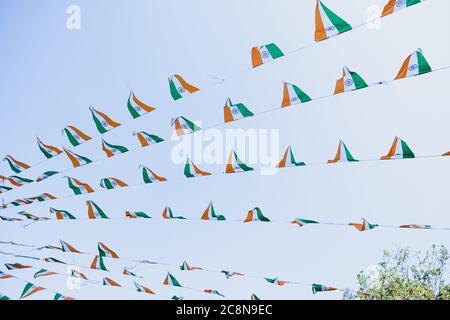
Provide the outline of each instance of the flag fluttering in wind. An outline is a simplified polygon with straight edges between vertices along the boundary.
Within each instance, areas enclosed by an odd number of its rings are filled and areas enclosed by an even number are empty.
[[[99,242],[98,245],[99,256],[103,257],[107,257],[111,258],[118,259],[119,257],[116,253],[101,242]]]
[[[159,176],[150,169],[147,167],[142,165],[141,164],[140,169],[142,169],[142,175],[144,183],[148,184],[149,183],[162,182],[167,181],[167,179]]]
[[[41,260],[45,261],[43,262],[50,263],[66,264],[68,264],[64,262],[55,258],[51,257],[47,257]]]
[[[403,63],[395,79],[396,80],[405,78],[419,75],[431,72],[432,70],[430,66],[425,58],[421,49],[420,48],[414,52],[407,57]]]
[[[377,227],[379,225],[377,224],[372,224],[368,222],[365,218],[362,218],[362,222],[360,223],[349,223],[350,226],[354,226],[357,230],[361,232],[373,229]]]
[[[126,147],[118,145],[114,145],[107,142],[103,139],[102,142],[102,149],[106,154],[108,158],[115,156],[115,155],[125,153],[129,151]]]
[[[103,285],[106,286],[111,286],[120,287],[122,286],[118,284],[118,283],[111,279],[107,277],[104,277],[103,280]]]
[[[168,273],[164,281],[163,280],[163,284],[169,286],[182,287],[181,285],[175,277],[169,273]]]
[[[210,294],[217,295],[222,297],[226,297],[218,291],[213,289],[205,289],[204,292]]]
[[[400,228],[415,229],[431,229],[432,226],[431,225],[427,225],[411,224],[404,224],[406,225],[401,225]]]
[[[338,94],[351,91],[357,90],[359,89],[366,88],[368,85],[358,73],[351,71],[345,66],[343,68],[343,76],[339,79],[336,82],[336,84],[334,94]]]
[[[233,272],[225,270],[222,270],[221,273],[223,273],[227,279],[229,279],[234,276],[244,276],[244,274],[237,272]]]
[[[248,211],[247,216],[244,221],[244,223],[255,221],[266,222],[270,222],[270,219],[264,216],[260,208],[257,207],[253,209]]]
[[[0,186],[0,194],[4,192],[7,192],[13,189],[14,188],[4,186]]]
[[[395,137],[395,138],[391,147],[387,155],[381,157],[380,159],[383,160],[406,159],[409,158],[415,158],[415,156],[413,152],[405,141],[398,137]]]
[[[114,121],[105,114],[104,113],[97,110],[92,106],[88,109],[90,109],[96,127],[100,134],[103,134],[121,125],[118,123]]]
[[[27,283],[24,288],[20,296],[20,299],[24,299],[40,291],[45,290],[45,288],[35,285],[32,283]]]
[[[143,212],[133,212],[127,211],[126,210],[125,215],[127,218],[136,219],[141,218],[150,219],[151,217],[147,214]]]
[[[316,224],[320,223],[314,220],[310,220],[306,219],[296,218],[290,223],[298,225],[300,227],[302,227],[306,225],[307,224]]]
[[[88,278],[82,273],[81,272],[74,269],[72,269],[71,272],[71,277],[79,278],[83,280],[88,280]],[[94,269],[96,268],[92,268],[92,266],[91,265],[91,268]],[[106,271],[106,268],[105,269]]]
[[[345,144],[342,140],[340,140],[335,158],[331,160],[328,160],[328,164],[344,162],[354,162],[359,161],[354,158]]]
[[[210,202],[208,206],[204,212],[201,217],[201,220],[217,220],[221,221],[225,220],[225,217],[222,215],[217,215],[216,213],[212,202]]]
[[[315,294],[319,292],[333,291],[337,290],[337,288],[326,286],[319,284],[312,284],[312,290],[313,294]]]
[[[62,151],[56,147],[49,145],[44,144],[38,137],[37,140],[37,141],[39,148],[46,158],[49,159],[61,153],[62,153]]]
[[[191,266],[186,262],[188,261],[183,261],[182,265],[179,267],[181,271],[190,271],[199,270],[203,270],[203,269],[199,267],[195,267]]]
[[[128,185],[124,182],[116,178],[108,177],[110,178],[107,178],[101,179],[100,186],[105,189],[109,189],[107,190],[123,187],[127,187]]]
[[[21,172],[30,168],[31,167],[27,164],[17,160],[13,157],[10,155],[8,155],[2,160],[7,161],[7,162],[11,169],[13,171],[16,173],[21,173]]]
[[[421,2],[421,0],[389,0],[389,1],[385,6],[382,13],[381,17],[384,17],[397,11],[413,5],[417,4]]]
[[[76,219],[74,215],[73,215],[69,212],[68,211],[56,209],[51,207],[50,210],[50,212],[55,214],[57,220],[65,220]]]
[[[91,264],[90,268],[93,269],[99,270],[108,271],[104,263],[103,258],[102,256],[95,256]]]
[[[59,173],[60,172],[54,171],[47,171],[45,172],[36,179],[35,182],[40,182],[50,177]]]
[[[284,82],[283,91],[283,96],[281,106],[283,108],[291,106],[296,104],[305,103],[311,101],[311,98],[302,90],[297,86],[293,84],[286,82]]]
[[[185,217],[179,216],[174,216],[172,211],[170,207],[165,207],[165,208],[163,212],[162,217],[165,219],[186,219]]]
[[[255,68],[276,59],[281,57],[285,55],[283,53],[280,49],[276,44],[272,43],[258,47],[253,47],[251,51],[252,65],[253,68]]]
[[[140,132],[133,132],[133,136],[137,136],[138,139],[142,147],[145,147],[162,142],[165,140],[156,135],[150,134],[147,133],[143,131],[138,131]]]
[[[76,253],[80,254],[81,252],[79,251],[71,245],[64,241],[60,240],[61,248],[62,251],[65,252],[69,252]]]
[[[226,173],[232,173],[249,171],[253,171],[253,168],[250,167],[243,163],[238,157],[235,151],[231,151],[230,155],[229,155],[226,167]]]
[[[88,200],[86,202],[88,209],[88,218],[91,219],[109,219],[108,217],[102,209],[96,204],[92,201]]]
[[[155,110],[155,108],[145,104],[136,97],[133,91],[131,91],[127,102],[127,106],[130,113],[134,120],[135,119],[140,117],[143,115]]]
[[[49,220],[49,218],[45,217],[39,217],[30,213],[28,213],[24,211],[20,211],[20,212],[16,213],[25,217],[29,220],[38,221],[42,221]]]
[[[301,166],[305,166],[305,163],[303,162],[296,162],[291,146],[289,146],[286,150],[283,156],[283,157],[277,166],[279,168],[292,167]]]
[[[13,276],[5,273],[2,271],[0,271],[0,279],[6,279],[13,278]]]
[[[74,168],[75,168],[86,165],[92,162],[93,161],[86,157],[84,157],[73,152],[64,148],[63,147],[64,151],[71,162]]]
[[[139,292],[144,292],[148,294],[154,295],[155,293],[150,289],[135,282],[134,283],[135,287],[138,293]]]
[[[57,199],[56,197],[48,193],[44,193],[38,196],[34,197],[27,198],[29,199],[29,200],[41,202]]]
[[[32,268],[31,266],[20,264],[22,263],[6,263],[5,266],[8,270],[23,269]]]
[[[49,271],[45,269],[41,269],[35,273],[33,277],[35,279],[40,277],[44,277],[49,276],[56,275],[59,273]]]
[[[77,179],[70,177],[66,176],[69,188],[73,191],[75,195],[87,194],[88,193],[93,193],[94,191],[92,187],[86,183],[84,183]]]
[[[134,277],[143,278],[139,276],[138,276],[129,270],[128,268],[124,267],[123,270],[122,274],[125,275]]]
[[[33,181],[33,180],[26,178],[25,178],[18,176],[11,176],[8,178],[4,180],[6,180],[10,182],[13,185],[17,187],[20,187],[24,185],[25,184],[32,183]]]
[[[316,4],[315,21],[315,41],[321,41],[345,32],[351,30],[352,28],[348,23],[333,12],[322,3],[322,1],[317,0]]]
[[[224,107],[224,121],[225,123],[235,121],[244,118],[248,117],[252,117],[254,115],[245,105],[241,103],[233,104],[230,98],[227,98],[226,103]]]
[[[54,301],[61,300],[74,300],[74,298],[62,295],[63,294],[57,293],[56,293],[53,299]]]
[[[63,132],[67,137],[72,146],[76,147],[85,142],[91,140],[91,137],[82,132],[82,131],[74,126],[70,125],[63,129]]]
[[[211,175],[211,173],[200,170],[188,157],[184,168],[184,174],[186,177],[187,178],[191,178],[201,176],[206,176]]]
[[[172,119],[171,123],[174,128],[177,135],[180,136],[195,132],[200,130],[202,129],[193,122],[182,116],[179,116],[179,117]]]
[[[279,286],[283,286],[287,283],[288,283],[287,281],[279,280],[277,276],[276,278],[263,278],[268,282]]]
[[[172,97],[175,101],[180,99],[185,96],[193,93],[199,91],[199,89],[185,81],[183,77],[177,74],[174,75],[168,79],[169,83],[170,92]]]

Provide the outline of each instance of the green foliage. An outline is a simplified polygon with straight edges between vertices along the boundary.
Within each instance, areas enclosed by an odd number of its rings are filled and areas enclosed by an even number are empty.
[[[357,275],[357,279],[359,288],[356,293],[348,291],[344,293],[343,299],[350,300],[450,300],[450,284],[445,282],[444,276],[446,263],[449,258],[447,249],[443,246],[434,246],[422,256],[419,252],[413,252],[408,248],[399,248],[389,251],[385,251],[381,262],[377,265],[376,272],[372,273],[362,271]]]

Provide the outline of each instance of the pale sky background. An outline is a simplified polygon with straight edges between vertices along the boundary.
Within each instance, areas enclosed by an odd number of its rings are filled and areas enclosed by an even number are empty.
[[[369,83],[393,79],[406,56],[420,47],[433,68],[450,65],[450,48],[448,37],[438,35],[449,29],[449,0],[431,0],[383,19],[378,30],[362,27],[249,72],[251,47],[274,42],[286,53],[313,41],[315,0],[301,1],[286,0],[156,1],[9,1],[0,2],[0,97],[2,104],[0,111],[0,157],[9,154],[31,165],[44,159],[36,144],[36,134],[47,144],[62,146],[94,159],[105,157],[98,138],[76,148],[71,147],[60,129],[71,123],[92,136],[98,136],[88,108],[93,105],[125,125],[105,135],[107,142],[135,147],[138,141],[130,134],[134,130],[144,130],[165,138],[171,135],[170,118],[180,115],[202,122],[205,127],[222,122],[225,98],[245,103],[255,114],[280,105],[283,80],[297,84],[312,97],[331,94],[344,65],[357,72]],[[359,222],[363,216],[373,223],[396,225],[411,223],[450,227],[449,158],[439,158],[308,167],[285,170],[269,177],[257,173],[189,179],[71,198],[1,211],[0,215],[11,216],[22,210],[42,216],[51,216],[49,206],[67,210],[81,218],[87,218],[86,200],[94,200],[111,217],[122,217],[126,210],[146,212],[158,218],[168,204],[176,215],[198,218],[212,199],[217,212],[231,219],[243,219],[249,209],[258,205],[269,219],[289,221],[296,217],[335,222]],[[449,231],[380,229],[360,233],[351,227],[311,226],[301,229],[293,225],[231,222],[155,221],[79,221],[38,223],[25,228],[13,223],[0,223],[0,240],[55,245],[62,239],[85,252],[96,252],[100,240],[124,257],[156,260],[179,266],[185,258],[191,265],[218,270],[224,269],[306,283],[318,283],[343,288],[356,288],[356,273],[378,263],[385,249],[406,245],[415,250],[424,250],[435,244],[450,246]],[[236,122],[219,128],[280,129],[280,156],[285,147],[292,145],[298,161],[309,163],[325,162],[334,156],[340,137],[357,159],[373,159],[387,153],[395,134],[406,140],[417,156],[441,154],[450,150],[448,70],[338,96]],[[132,271],[146,278],[137,281],[164,296],[180,295],[188,299],[216,298],[193,290],[163,286],[162,282],[168,270],[185,286],[199,289],[214,288],[230,299],[249,299],[252,292],[264,299],[341,299],[341,291],[312,295],[310,286],[287,285],[281,288],[259,279],[235,277],[227,281],[223,275],[198,271],[188,273],[166,266],[140,266]],[[100,178],[112,176],[131,184],[141,182],[138,164],[145,164],[161,175],[170,178],[182,178],[183,166],[171,161],[172,141],[67,172],[98,190]],[[85,286],[78,290],[68,290],[65,275],[34,280],[37,284],[79,299],[145,299],[149,296],[128,290],[97,286]],[[326,5],[352,25],[363,23],[371,16],[367,9],[373,5],[383,7],[387,0],[326,0]],[[70,194],[65,180],[58,176],[38,184],[23,187],[3,195],[5,202],[46,192],[59,196]],[[174,103],[169,94],[167,76],[178,72],[202,91]],[[1,245],[0,250],[44,257],[48,256],[87,266],[93,257],[61,254],[54,251],[34,251]],[[132,122],[126,106],[130,88],[143,101],[157,108],[155,112]],[[71,166],[65,156],[58,156],[19,175],[34,179],[46,170],[61,170]],[[81,30],[66,29],[67,7],[74,4],[81,8]],[[0,292],[17,299],[25,284],[13,279],[0,281]],[[115,273],[109,277],[132,289],[132,278]],[[118,273],[127,262],[106,260],[107,266]],[[65,272],[65,266],[32,262],[53,271]],[[205,171],[222,172],[225,166],[199,164]],[[14,271],[14,275],[31,280],[34,271]],[[103,273],[81,269],[90,278],[100,280]],[[0,262],[31,262],[0,255]],[[12,175],[6,162],[1,162],[0,174]],[[49,299],[52,293],[41,292],[30,298]],[[222,85],[214,85],[213,76],[227,79]]]

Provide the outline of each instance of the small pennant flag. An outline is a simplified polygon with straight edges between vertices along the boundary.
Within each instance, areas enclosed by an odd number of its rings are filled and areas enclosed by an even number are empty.
[[[202,129],[193,122],[182,116],[179,116],[179,117],[172,119],[171,123],[174,128],[177,135],[180,136],[195,132],[200,130]]]
[[[297,218],[290,223],[295,224],[301,227],[305,226],[307,224],[318,224],[319,222],[312,220],[303,219],[299,218]]]
[[[8,155],[2,160],[7,161],[7,162],[11,169],[13,171],[16,173],[21,173],[21,172],[30,168],[30,166],[24,163],[17,160],[13,157],[10,155]]]
[[[244,274],[237,272],[231,272],[226,270],[222,270],[221,273],[223,273],[227,279],[228,279],[234,276],[244,276]]]
[[[159,176],[150,169],[147,167],[142,165],[141,164],[140,169],[142,169],[142,174],[143,180],[146,184],[150,183],[161,182],[167,181],[167,179]]]
[[[150,219],[151,217],[145,213],[143,212],[134,212],[126,211],[125,214],[126,217],[129,218],[134,219],[143,218]]]
[[[124,182],[116,178],[108,177],[110,178],[105,178],[101,180],[100,185],[103,188],[108,190],[123,187],[128,187],[128,185]]]
[[[67,179],[68,184],[69,188],[73,191],[75,195],[78,195],[90,193],[94,192],[94,191],[88,184],[84,183],[77,179],[70,177],[66,177]]]
[[[67,137],[71,145],[75,147],[91,139],[91,137],[82,132],[82,131],[74,126],[69,125],[63,129],[63,135],[64,133]]]
[[[226,297],[218,291],[217,290],[209,289],[205,289],[204,292],[210,294],[217,295],[222,297]]]
[[[354,162],[358,161],[352,155],[342,140],[340,140],[335,158],[331,160],[328,160],[328,164],[344,162]]]
[[[211,175],[211,173],[202,171],[188,158],[187,159],[184,169],[184,174],[186,177],[187,178],[191,178],[201,176],[206,176]]]
[[[103,150],[106,154],[108,158],[115,156],[115,155],[125,153],[129,151],[126,147],[118,145],[113,145],[109,143],[104,140],[102,140],[102,148]]]
[[[287,282],[288,281],[279,280],[277,276],[276,278],[264,278],[267,282],[280,286],[284,286]]]
[[[31,183],[34,181],[30,179],[17,176],[10,176],[10,177],[6,179],[13,185],[17,187],[20,187],[24,185],[24,184]]]
[[[291,147],[289,146],[286,150],[283,156],[283,157],[277,166],[278,168],[293,167],[301,166],[305,166],[305,163],[303,162],[296,162],[293,152]]]
[[[134,119],[138,118],[150,112],[155,110],[155,108],[145,104],[136,97],[133,91],[131,91],[128,99],[127,106],[130,113],[133,118]]]
[[[338,94],[342,93],[356,90],[364,88],[368,87],[367,86],[367,84],[360,75],[355,72],[350,71],[346,66],[344,66],[343,71],[343,76],[339,79],[336,81],[336,85],[334,93],[335,95]]]
[[[84,157],[66,149],[64,149],[64,151],[71,162],[74,168],[75,168],[86,165],[92,162],[92,160],[91,160],[86,157]]]
[[[107,277],[104,277],[103,280],[103,285],[106,286],[111,286],[120,287],[122,286],[118,284],[118,283],[111,279]]]
[[[49,220],[49,218],[45,217],[39,217],[30,213],[27,213],[23,211],[16,213],[25,217],[29,220],[40,221]]]
[[[186,219],[185,217],[179,216],[174,216],[172,211],[170,207],[165,207],[165,208],[162,215],[163,219]]]
[[[55,272],[51,272],[45,269],[41,269],[35,273],[33,277],[35,279],[39,277],[42,277],[55,275],[59,274]]]
[[[108,217],[100,207],[92,201],[88,200],[86,202],[88,209],[88,218],[91,219],[109,219]]]
[[[377,225],[379,224],[373,224],[369,223],[366,219],[362,218],[362,222],[360,223],[349,223],[349,225],[354,227],[359,231],[361,232],[373,229],[379,226]]]
[[[59,300],[74,300],[74,298],[62,295],[63,294],[56,293],[53,299],[54,301]]]
[[[118,259],[119,257],[116,253],[101,242],[99,242],[98,245],[99,256],[104,257],[106,257]]]
[[[0,271],[0,279],[4,279],[15,278],[11,275],[7,274],[2,271]]]
[[[226,173],[232,173],[249,171],[253,171],[253,168],[250,167],[243,163],[238,157],[235,151],[231,151],[230,155],[229,155],[226,167]]]
[[[411,6],[417,4],[421,2],[421,0],[389,0],[389,1],[385,6],[382,13],[381,17],[384,17],[397,11]]]
[[[13,189],[14,188],[4,186],[0,186],[0,194],[6,192],[7,192]]]
[[[255,68],[276,59],[281,57],[285,55],[283,53],[278,46],[273,43],[272,43],[258,47],[253,47],[251,51],[252,65],[253,68]]]
[[[172,97],[175,101],[180,99],[185,96],[193,93],[198,91],[200,90],[196,87],[186,82],[180,75],[176,74],[177,75],[174,75],[168,79],[169,83],[170,92]]]
[[[312,290],[313,294],[315,294],[319,292],[334,291],[338,290],[337,289],[337,288],[326,286],[319,284],[312,284]]]
[[[95,256],[92,262],[90,267],[91,269],[95,269],[99,270],[108,271],[104,263],[103,258],[102,256]]]
[[[269,219],[263,215],[262,210],[261,212],[260,208],[257,207],[253,209],[248,211],[247,216],[244,221],[244,223],[255,221],[268,222],[270,222],[270,219]]]
[[[53,263],[66,264],[68,264],[64,262],[55,258],[49,257],[45,258],[43,258],[43,261],[47,263]]]
[[[180,267],[179,267],[181,271],[190,271],[199,270],[203,270],[203,269],[199,267],[196,267],[190,266],[185,260]]]
[[[212,202],[210,202],[208,206],[204,212],[201,217],[201,220],[215,220],[222,221],[226,220],[224,216],[222,215],[217,215],[216,213]]]
[[[383,160],[404,159],[411,158],[415,158],[415,156],[411,149],[409,147],[407,143],[400,138],[396,136],[391,147],[387,155],[381,157],[380,159]]]
[[[15,263],[11,264],[12,263],[9,263],[5,264],[5,267],[9,270],[23,269],[32,268],[31,266],[25,265],[19,263]]]
[[[430,66],[425,58],[421,49],[420,48],[414,52],[407,57],[403,63],[395,79],[396,80],[405,78],[419,75],[431,72],[432,70]]]
[[[60,172],[54,171],[46,171],[35,180],[36,182],[40,182],[50,177],[59,173]]]
[[[143,278],[139,276],[138,276],[125,267],[124,266],[122,274],[125,275],[134,277]]]
[[[96,127],[100,134],[103,134],[111,130],[116,127],[120,126],[120,123],[115,122],[105,114],[97,110],[93,107],[92,106],[88,109],[90,109]]]
[[[65,252],[77,253],[80,254],[81,252],[76,249],[71,245],[64,241],[60,240],[61,248],[62,251]]]
[[[243,103],[233,104],[230,98],[227,98],[226,103],[224,107],[224,121],[225,123],[230,122],[249,117],[251,117],[254,115]]]
[[[27,283],[24,288],[21,294],[20,299],[24,299],[40,291],[45,290],[45,288],[38,286],[35,285],[31,283]]]
[[[48,193],[44,193],[36,197],[33,197],[27,198],[33,201],[43,202],[46,201],[58,199],[56,197]]]
[[[347,22],[338,16],[323,4],[322,1],[317,0],[316,4],[315,21],[315,41],[321,41],[345,32],[351,30],[352,28]]]
[[[432,227],[431,225],[427,225],[411,224],[404,224],[406,225],[401,225],[400,228],[415,229],[431,229]]]
[[[285,82],[284,81],[283,93],[283,97],[281,105],[282,108],[290,107],[290,106],[301,103],[305,103],[311,101],[311,98],[303,91],[297,86],[293,84]]]
[[[39,148],[48,160],[49,159],[61,153],[62,153],[62,151],[56,147],[44,144],[38,137],[37,140],[37,141]]]
[[[137,136],[138,139],[142,147],[145,147],[162,142],[165,140],[156,135],[145,133],[147,132],[141,131],[139,132],[133,132],[133,136]]]
[[[138,292],[142,292],[153,295],[156,294],[153,291],[146,287],[139,284],[135,282],[134,283],[135,287],[137,291]]]
[[[169,273],[168,273],[164,281],[163,280],[163,284],[169,286],[182,287],[181,285],[175,277]]]
[[[79,278],[83,280],[88,280],[88,279],[84,274],[79,271],[72,269],[71,272],[71,277]],[[107,270],[105,269],[107,268],[103,269],[101,270]],[[93,268],[93,269],[97,269],[95,268]],[[92,265],[91,267],[92,269]]]
[[[0,220],[5,221],[13,222],[14,221],[22,221],[22,219],[16,218],[7,217],[3,216],[0,216]]]
[[[256,300],[261,300],[259,297],[254,294],[251,295],[251,300],[258,301]]]

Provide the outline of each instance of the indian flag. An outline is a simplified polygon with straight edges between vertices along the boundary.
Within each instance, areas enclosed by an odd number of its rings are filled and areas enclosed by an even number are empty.
[[[432,227],[431,225],[427,225],[411,224],[404,224],[406,225],[401,225],[400,228],[417,229],[431,229]]]
[[[287,282],[288,281],[279,280],[277,276],[276,278],[264,278],[267,282],[280,286],[284,286]]]
[[[48,193],[44,193],[40,195],[35,197],[31,197],[28,199],[35,201],[35,200],[39,202],[43,202],[52,200],[57,199],[56,197]]]
[[[224,107],[224,121],[225,123],[234,121],[248,117],[252,117],[254,115],[243,103],[233,104],[230,98],[227,98],[226,103]]]
[[[255,295],[257,294],[252,294],[251,296],[251,300],[262,300],[257,296]]]
[[[0,216],[0,220],[5,221],[11,222],[16,221],[22,221],[22,219],[18,218],[14,218],[2,216]]]
[[[128,99],[127,106],[130,113],[133,118],[134,119],[138,118],[143,115],[155,110],[156,109],[152,107],[145,104],[136,97],[133,91],[131,91]]]
[[[88,209],[88,215],[89,219],[108,219],[108,217],[100,207],[92,201],[88,200],[86,202]]]
[[[65,252],[80,253],[78,254],[82,253],[79,251],[71,245],[64,241],[60,240],[61,248],[62,251]]]
[[[59,273],[49,271],[45,269],[41,269],[35,273],[33,277],[35,279],[40,277],[44,277],[49,276],[56,275]]]
[[[187,219],[181,216],[174,216],[172,211],[170,207],[165,207],[165,208],[162,215],[163,219]]]
[[[65,220],[76,219],[70,212],[63,210],[56,209],[51,207],[50,210],[50,212],[55,214],[57,220]]]
[[[25,217],[29,220],[38,221],[49,220],[49,218],[43,217],[39,217],[30,213],[28,213],[24,211],[21,211],[16,213]]]
[[[45,288],[35,285],[32,283],[28,282],[25,286],[21,294],[19,299],[24,299],[40,291],[45,290]]]
[[[92,162],[92,160],[91,160],[86,157],[84,157],[75,153],[64,148],[64,151],[68,157],[72,164],[74,168],[86,165]]]
[[[40,182],[50,177],[59,173],[60,172],[54,171],[46,171],[35,180],[36,182]]]
[[[202,268],[198,267],[193,267],[189,265],[185,260],[180,267],[180,270],[183,271],[188,271],[199,270],[203,270]]]
[[[409,158],[415,158],[414,154],[405,141],[398,137],[395,137],[395,138],[391,147],[387,155],[381,157],[380,159],[383,160],[406,159]]]
[[[216,213],[212,202],[210,202],[208,206],[204,212],[201,217],[201,220],[216,220],[221,221],[225,220],[225,217],[222,215],[217,215]]]
[[[358,90],[359,89],[365,88],[367,87],[367,83],[363,80],[361,76],[355,72],[350,71],[345,65],[343,69],[343,77],[337,80],[334,95],[350,91]]]
[[[182,76],[181,76],[177,74],[174,75],[168,79],[169,83],[170,92],[172,97],[175,101],[180,99],[185,96],[193,93],[199,91],[199,89],[185,81]]]
[[[71,272],[71,277],[79,278],[84,280],[88,280],[88,279],[84,274],[79,271],[72,269]]]
[[[312,220],[304,219],[300,218],[296,218],[290,223],[298,225],[300,227],[302,227],[306,225],[307,224],[318,224],[319,222]]]
[[[150,183],[161,182],[167,181],[167,179],[159,176],[150,169],[148,167],[141,165],[139,169],[142,169],[142,175],[143,179],[146,184]]]
[[[162,142],[165,140],[156,135],[145,133],[147,132],[141,131],[139,132],[133,132],[133,136],[137,136],[138,139],[142,147],[145,147]]]
[[[251,51],[252,63],[252,67],[255,68],[259,66],[264,64],[281,57],[285,55],[283,53],[278,46],[273,43],[272,43],[258,47],[253,47]]]
[[[331,160],[328,160],[328,164],[344,162],[354,162],[358,161],[352,155],[342,140],[340,140],[335,158]]]
[[[138,292],[142,292],[153,295],[156,294],[153,291],[146,287],[139,284],[135,282],[134,281],[134,285],[137,291]]]
[[[175,277],[169,273],[168,273],[164,281],[163,280],[163,284],[169,286],[182,287],[181,285]]]
[[[122,274],[125,275],[129,276],[143,278],[139,276],[138,276],[125,267],[124,266]]]
[[[211,173],[202,171],[188,158],[187,159],[184,169],[184,174],[186,177],[187,178],[191,178],[201,176],[206,176],[211,175]]]
[[[4,279],[15,278],[11,275],[7,274],[2,271],[0,271],[0,279]]]
[[[309,95],[308,95],[297,86],[293,84],[286,82],[284,82],[283,93],[283,97],[281,105],[282,108],[288,107],[296,104],[309,102],[311,99]]]
[[[126,210],[125,215],[127,218],[136,219],[141,218],[150,219],[151,217],[147,214],[143,212],[133,212],[127,211]]]
[[[0,186],[0,194],[4,192],[6,192],[11,190],[14,188],[4,186]]]
[[[291,146],[289,146],[286,150],[283,156],[283,157],[277,166],[278,168],[293,167],[301,166],[305,166],[305,163],[303,162],[296,162]]]
[[[118,283],[111,279],[107,277],[104,277],[103,280],[103,285],[106,286],[111,286],[120,287],[122,286],[118,284]]]
[[[10,176],[8,179],[9,182],[15,186],[19,187],[25,185],[23,184],[31,183],[34,181],[30,179],[17,176]]]
[[[322,1],[317,0],[316,4],[315,21],[315,41],[321,41],[345,32],[351,30],[352,28],[347,22],[338,16],[323,4]]]
[[[13,157],[10,155],[8,155],[2,160],[7,161],[7,162],[11,169],[12,170],[16,173],[19,173],[30,168],[30,166],[22,162],[17,160]]]
[[[89,108],[91,112],[94,122],[99,133],[103,134],[111,130],[116,127],[120,126],[120,123],[115,122],[105,114],[97,110],[92,106]]]
[[[247,216],[244,221],[244,223],[255,221],[268,222],[270,222],[270,219],[264,216],[260,208],[257,207],[253,209],[248,211]]]
[[[47,263],[53,263],[66,264],[68,264],[64,262],[55,258],[49,257],[45,258],[42,260]]]
[[[113,145],[109,143],[104,140],[102,140],[102,148],[103,150],[109,158],[115,156],[115,155],[125,153],[129,151],[126,147],[118,145]]]
[[[70,177],[66,176],[69,188],[73,191],[75,195],[78,195],[90,193],[94,192],[94,190],[86,183],[84,183],[77,179]]]
[[[91,264],[90,268],[93,269],[99,270],[108,271],[104,263],[103,258],[102,256],[95,256]]]
[[[377,225],[379,224],[372,224],[368,222],[365,218],[362,218],[362,222],[360,223],[349,223],[349,225],[354,227],[359,231],[361,232],[373,229],[379,226]]]
[[[32,267],[27,265],[23,265],[19,263],[15,263],[11,264],[12,263],[6,263],[5,266],[8,270],[23,269],[32,268]]]
[[[320,292],[333,291],[337,290],[337,288],[326,286],[325,286],[321,284],[312,284],[312,290],[313,294],[317,294],[315,293]]]
[[[74,300],[74,298],[62,295],[63,294],[56,293],[53,299],[54,301],[59,300]]]
[[[421,2],[421,0],[389,0],[389,1],[385,6],[382,13],[381,17],[384,17],[397,11],[413,5],[417,4]]]
[[[431,72],[432,70],[430,66],[425,58],[421,49],[419,49],[409,55],[403,63],[395,79],[396,80],[405,78],[419,75]]]
[[[74,126],[70,125],[66,126],[63,130],[63,135],[64,133],[67,137],[72,146],[76,147],[85,142],[91,139],[91,137],[82,132],[82,131]]]
[[[226,167],[226,173],[232,173],[249,171],[253,171],[253,168],[250,167],[243,163],[238,157],[235,151],[232,151],[229,156],[228,159]]]
[[[116,253],[101,242],[99,242],[98,245],[99,256],[104,257],[113,258],[118,259],[119,257]]]
[[[221,273],[223,273],[225,275],[226,279],[228,279],[234,276],[244,276],[244,274],[237,272],[233,272],[225,270],[222,270]]]
[[[37,141],[39,148],[48,160],[49,159],[61,153],[62,153],[62,151],[56,147],[44,144],[38,137],[37,140]]]
[[[204,292],[210,294],[217,295],[222,297],[226,297],[218,291],[213,289],[205,289]]]
[[[107,189],[113,189],[123,187],[128,187],[128,185],[122,181],[116,178],[108,177],[110,178],[105,178],[101,180],[100,185],[102,188]]]
[[[172,119],[171,123],[174,128],[177,135],[180,136],[195,132],[200,130],[202,129],[193,122],[182,116]]]

